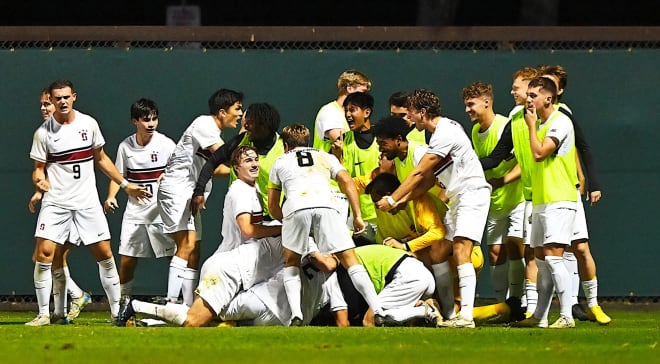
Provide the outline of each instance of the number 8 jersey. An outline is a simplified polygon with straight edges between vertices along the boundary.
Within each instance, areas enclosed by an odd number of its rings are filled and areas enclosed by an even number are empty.
[[[75,109],[75,118],[70,124],[62,124],[56,121],[52,116],[35,131],[30,155],[31,159],[41,162],[46,163],[46,173],[50,186],[50,191],[45,193],[42,202],[42,206],[53,205],[66,209],[76,210],[92,207],[99,204],[94,169],[94,150],[103,147],[105,141],[95,119]]]

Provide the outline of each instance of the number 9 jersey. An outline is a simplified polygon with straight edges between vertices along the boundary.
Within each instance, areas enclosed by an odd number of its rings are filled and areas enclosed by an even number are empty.
[[[94,169],[94,150],[102,148],[105,142],[97,122],[94,118],[75,109],[75,118],[70,124],[60,124],[52,116],[41,125],[34,133],[30,156],[33,160],[46,163],[46,173],[51,189],[43,195],[42,206],[53,205],[66,209],[75,210],[93,207],[99,204]]]

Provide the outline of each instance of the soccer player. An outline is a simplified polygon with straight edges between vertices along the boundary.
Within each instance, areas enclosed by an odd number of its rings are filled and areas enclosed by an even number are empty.
[[[157,198],[160,215],[165,226],[165,232],[172,234],[177,247],[176,253],[170,263],[168,282],[168,301],[176,302],[183,291],[183,303],[191,305],[194,297],[193,292],[199,274],[198,270],[200,249],[202,234],[201,218],[200,214],[192,215],[190,205],[192,195],[200,170],[210,155],[224,144],[221,134],[224,128],[235,128],[243,114],[242,107],[243,93],[227,89],[219,89],[208,99],[209,115],[202,115],[195,118],[182,135],[168,161],[158,189]],[[209,196],[212,186],[210,179],[205,188],[205,194]]]
[[[550,79],[539,77],[530,81],[527,92],[528,96],[525,117],[529,132],[530,147],[536,163],[532,171],[532,202],[533,206],[531,243],[535,254],[538,271],[537,289],[539,296],[537,306],[532,316],[512,325],[516,327],[547,327],[547,317],[554,288],[560,302],[560,317],[549,328],[571,328],[575,326],[571,310],[570,277],[563,258],[564,249],[570,245],[577,206],[577,195],[575,191],[577,180],[576,153],[575,148],[573,126],[569,118],[554,108],[556,97],[556,86]]]
[[[389,100],[390,116],[403,118],[407,123],[410,129],[410,130],[406,137],[409,141],[413,141],[422,144],[427,144],[432,134],[425,131],[427,130],[417,130],[413,122],[407,119],[407,109],[409,92],[399,91],[390,95]]]
[[[424,129],[433,132],[428,149],[418,164],[394,193],[381,199],[377,204],[382,210],[388,210],[400,203],[404,203],[427,191],[434,183],[434,175],[446,190],[446,194],[450,202],[450,206],[447,217],[454,234],[452,244],[453,258],[457,267],[460,287],[461,303],[461,314],[452,319],[444,321],[440,325],[444,327],[461,327],[474,328],[474,321],[472,315],[476,286],[476,274],[471,259],[473,244],[480,244],[489,207],[491,189],[485,178],[477,157],[463,128],[455,121],[441,116],[439,99],[432,91],[418,88],[409,98],[408,117],[414,122],[418,130]]]
[[[225,197],[222,232],[223,240],[218,250],[203,263],[199,285],[196,290],[197,295],[189,309],[187,305],[171,303],[164,305],[151,304],[134,300],[123,300],[118,326],[125,326],[135,311],[158,316],[181,325],[197,327],[207,325],[224,310],[238,293],[272,277],[283,265],[283,254],[280,234],[282,226],[276,225],[272,226],[263,224],[263,212],[256,183],[259,173],[259,158],[254,148],[250,146],[240,146],[233,152],[231,163],[238,177],[231,185]],[[165,316],[159,316],[158,311]]]
[[[344,100],[348,94],[355,92],[368,92],[371,88],[371,82],[366,75],[353,69],[342,72],[337,81],[337,98],[321,107],[317,114],[314,126],[313,147],[326,152],[331,151],[340,160],[343,146],[344,134],[349,128],[343,107]]]
[[[117,317],[119,306],[119,279],[109,240],[110,232],[97,194],[94,170],[94,165],[98,166],[105,174],[120,185],[132,198],[147,199],[151,196],[146,189],[125,180],[102,149],[105,141],[94,118],[73,108],[76,97],[72,82],[68,80],[57,80],[49,86],[51,101],[55,106],[54,114],[35,131],[30,156],[34,161],[32,180],[36,187],[44,194],[35,231],[36,240],[34,281],[39,310],[38,316],[25,325],[38,326],[50,324],[49,305],[52,283],[52,266],[56,245],[65,244],[71,229],[76,229],[83,244],[87,246],[98,263],[101,282],[108,298],[112,318]]]
[[[78,317],[79,313],[85,306],[91,302],[91,295],[87,292],[83,291],[72,278],[70,272],[67,262],[67,257],[72,247],[80,244],[78,234],[75,229],[70,229],[69,236],[65,244],[57,246],[54,253],[57,258],[53,260],[52,272],[53,274],[53,296],[54,310],[51,319],[51,323],[57,323],[68,324]],[[40,99],[40,110],[42,115],[43,121],[47,121],[51,117],[55,110],[55,105],[51,102],[48,88],[41,90]],[[37,205],[43,196],[42,192],[37,189],[31,198],[28,206],[30,213],[35,213]],[[67,293],[72,299],[68,314],[64,311],[67,305]],[[62,275],[65,280],[61,279]],[[65,285],[61,284],[65,281]]]
[[[360,265],[353,251],[354,245],[340,211],[336,209],[335,196],[332,192],[330,181],[335,179],[343,193],[347,196],[353,215],[354,235],[364,232],[365,224],[361,216],[358,195],[354,184],[346,170],[335,157],[330,154],[308,147],[310,137],[309,130],[301,124],[294,124],[285,127],[282,132],[285,153],[276,160],[271,169],[268,202],[271,215],[283,223],[282,238],[285,254],[285,275],[284,279],[287,296],[293,314],[292,325],[301,325],[304,319],[301,307],[300,259],[308,250],[308,239],[311,233],[322,254],[335,253],[343,266],[347,269],[354,284],[376,314],[382,314],[382,308],[374,288],[364,267]],[[287,199],[280,205],[282,195]]]
[[[508,295],[521,298],[523,293],[524,275],[525,270],[524,265],[523,227],[524,201],[520,179],[506,180],[505,178],[514,168],[518,168],[516,160],[513,158],[502,162],[495,168],[485,171],[485,177],[493,186],[489,211],[486,226],[486,239],[488,246],[491,277],[496,299],[500,302],[504,302]],[[492,85],[481,82],[475,82],[463,89],[462,95],[466,113],[474,124],[472,130],[472,143],[478,157],[486,157],[496,145],[503,128],[508,122],[507,118],[494,112],[493,91]]]
[[[158,181],[164,170],[168,159],[175,147],[175,143],[168,137],[156,130],[159,124],[159,111],[156,103],[152,100],[142,98],[133,103],[130,108],[130,116],[136,132],[122,141],[118,148],[115,165],[122,175],[129,181],[144,187],[153,195],[158,192]],[[138,258],[151,257],[170,257],[175,254],[176,245],[172,237],[164,232],[164,228],[155,199],[145,203],[129,198],[123,216],[119,247],[120,263],[119,275],[122,296],[132,296],[134,275],[138,262]],[[116,198],[120,186],[111,180],[108,190],[108,195],[104,205],[105,212],[114,212],[119,206]]]

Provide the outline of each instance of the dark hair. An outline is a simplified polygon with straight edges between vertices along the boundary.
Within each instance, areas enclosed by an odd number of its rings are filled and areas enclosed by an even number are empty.
[[[250,105],[249,105],[245,112],[245,114],[250,122],[265,128],[268,129],[268,134],[271,135],[275,133],[279,129],[280,121],[280,115],[275,107],[267,103],[255,103]]]
[[[411,128],[406,121],[402,118],[398,116],[389,116],[379,120],[371,129],[373,135],[376,137],[392,138],[393,139],[400,135],[401,135],[403,140],[405,140],[408,133],[410,132]]]
[[[408,99],[408,107],[412,107],[417,110],[425,109],[428,116],[432,118],[440,116],[441,110],[440,103],[439,99],[437,95],[431,91],[427,89],[416,89],[410,96]]]
[[[552,103],[555,103],[557,98],[557,89],[555,83],[551,80],[545,77],[536,77],[529,82],[528,89],[530,89],[534,87],[538,87],[551,93],[552,95]]]
[[[135,102],[131,105],[130,110],[131,119],[137,120],[141,118],[148,117],[151,115],[158,116],[159,112],[158,107],[155,101],[145,98],[141,98]]]
[[[54,89],[60,89],[68,87],[71,89],[72,93],[76,91],[74,91],[73,83],[69,80],[64,79],[60,79],[53,82],[49,85],[48,90],[49,94],[53,95],[52,94]]]
[[[365,192],[368,194],[375,193],[381,196],[384,196],[390,194],[396,190],[401,184],[397,177],[393,174],[389,173],[379,173],[365,188]]]
[[[354,92],[347,95],[343,103],[343,108],[351,104],[352,104],[361,108],[362,109],[369,109],[373,110],[374,104],[374,98],[369,93],[359,92]]]
[[[390,106],[403,107],[407,107],[408,98],[410,95],[410,93],[405,91],[399,91],[394,93],[390,96],[388,101]]]
[[[226,89],[223,88],[218,90],[211,95],[208,101],[209,111],[211,115],[217,115],[219,111],[223,109],[226,110],[234,104],[234,103],[243,101],[244,95],[242,92]]]

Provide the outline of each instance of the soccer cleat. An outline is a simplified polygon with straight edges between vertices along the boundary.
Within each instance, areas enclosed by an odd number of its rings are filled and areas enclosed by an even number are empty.
[[[41,314],[29,322],[25,323],[26,326],[43,326],[50,325],[51,321],[49,315],[43,315]]]
[[[510,311],[509,316],[509,322],[513,322],[520,321],[526,318],[525,311],[521,305],[521,300],[516,297],[509,297],[505,302],[509,307]]]
[[[91,303],[91,295],[87,292],[83,292],[82,296],[76,299],[72,300],[67,318],[70,322],[77,318],[84,307]]]
[[[303,321],[302,319],[298,317],[293,317],[291,321],[289,326],[296,327],[304,326],[303,325]]]
[[[509,327],[522,328],[547,328],[548,324],[547,320],[542,320],[536,319],[533,315],[531,316],[526,318],[520,321],[510,323]]]
[[[572,306],[572,316],[576,319],[577,319],[581,321],[588,321],[589,319],[587,312],[583,306],[579,303],[577,303]]]
[[[423,302],[425,309],[425,324],[430,327],[436,327],[441,320],[442,322],[442,317],[440,313],[441,311],[439,307],[439,303],[435,299],[429,298]]]
[[[575,323],[574,319],[566,317],[567,316],[560,316],[554,323],[547,327],[553,329],[574,328],[575,328]]]
[[[118,314],[113,324],[122,327],[126,327],[129,321],[134,321],[135,317],[135,311],[132,304],[132,298],[129,296],[122,296],[120,302],[120,306]]]
[[[459,315],[451,319],[446,320],[441,322],[438,322],[437,327],[462,328],[475,328],[475,324],[474,320],[468,320],[464,318]]]
[[[50,323],[52,324],[56,324],[67,325],[72,323],[71,320],[68,319],[68,316],[61,316],[53,314],[50,319]]]
[[[601,325],[607,325],[611,322],[611,318],[606,314],[604,312],[600,306],[596,305],[597,306],[590,307],[587,312],[586,314],[589,320],[597,322]]]
[[[376,314],[374,316],[374,325],[378,327],[397,327],[406,326],[408,322],[403,322],[395,320],[392,316],[388,315],[384,315]]]

